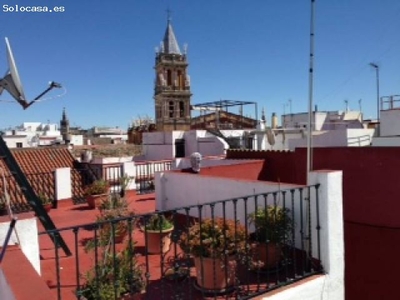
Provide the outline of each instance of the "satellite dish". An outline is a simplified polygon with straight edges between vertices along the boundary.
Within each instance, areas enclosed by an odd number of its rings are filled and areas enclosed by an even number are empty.
[[[8,38],[5,37],[7,57],[8,61],[9,69],[4,77],[0,81],[0,96],[4,89],[8,91],[8,93],[24,108],[22,109],[27,109],[31,105],[38,100],[44,95],[54,88],[61,88],[60,84],[53,81],[49,83],[49,87],[45,91],[40,94],[33,100],[29,102],[26,99],[15,61]]]
[[[275,137],[271,129],[269,127],[266,131],[267,139],[269,144],[272,146],[275,144]]]
[[[7,50],[7,54],[9,69],[10,73],[6,76],[9,76],[11,80],[9,80],[12,85],[13,91],[13,96],[14,98],[18,97],[21,100],[25,100],[25,96],[23,90],[17,67],[15,61],[11,48],[8,38],[7,37],[5,38]]]

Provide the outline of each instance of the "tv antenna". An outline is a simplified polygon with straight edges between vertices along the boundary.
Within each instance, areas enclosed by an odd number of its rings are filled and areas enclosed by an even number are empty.
[[[34,99],[30,101],[27,100],[24,93],[23,88],[18,71],[11,47],[8,38],[5,38],[6,46],[7,56],[9,68],[4,77],[0,79],[0,96],[4,89],[22,106],[24,110],[26,109],[54,88],[59,88],[63,87],[59,83],[52,81],[49,83],[49,87],[46,89]]]

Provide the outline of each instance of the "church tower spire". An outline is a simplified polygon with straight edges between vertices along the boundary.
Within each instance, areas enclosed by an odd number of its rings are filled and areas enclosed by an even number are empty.
[[[176,38],[172,25],[171,20],[168,13],[167,25],[163,40],[160,45],[160,49],[156,48],[155,69],[156,74],[154,92],[156,126],[158,131],[189,130],[191,121],[190,114],[190,100],[191,96],[190,87],[190,78],[187,72],[188,65],[186,51],[186,45],[182,54]]]

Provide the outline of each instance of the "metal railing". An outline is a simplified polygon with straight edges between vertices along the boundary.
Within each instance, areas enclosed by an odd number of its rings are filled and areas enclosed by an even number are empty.
[[[347,138],[348,142],[348,145],[364,146],[368,145],[368,147],[371,143],[372,142],[371,137],[370,135],[363,135],[361,136],[353,137],[349,137]]]
[[[108,220],[41,233],[60,234],[70,237],[70,249],[76,249],[72,258],[61,258],[58,247],[54,248],[55,270],[54,287],[60,300],[71,291],[71,283],[77,299],[121,299],[125,293],[141,293],[139,299],[203,299],[207,297],[230,299],[248,299],[323,271],[320,259],[320,217],[318,193],[318,185],[254,195],[179,208],[172,210],[147,214],[126,216]],[[285,211],[283,218],[287,225],[285,234],[280,234],[278,262],[267,267],[271,253],[267,250],[263,253],[254,251],[256,245],[263,243],[256,239],[258,232],[250,222],[252,216],[257,210],[273,212],[265,217],[275,220],[281,211]],[[164,237],[158,238],[160,254],[150,254],[150,230],[148,226],[156,215],[163,215],[175,225],[171,235],[171,245]],[[211,258],[212,271],[210,275],[204,275],[203,265],[196,269],[194,260],[199,251],[203,253],[218,253]],[[211,289],[204,285],[205,277],[215,285],[224,272],[227,277],[223,290]],[[266,255],[268,262],[259,263],[262,254]],[[66,277],[61,274],[75,274],[75,278]],[[152,231],[161,232],[160,226]],[[200,264],[207,259],[201,257]],[[202,238],[196,238],[198,232]],[[194,226],[198,226],[197,234]],[[278,234],[279,230],[272,233]]]
[[[136,173],[135,181],[136,185],[136,190],[138,194],[150,193],[154,191],[155,188],[154,183],[154,175],[156,172],[165,171],[171,170],[172,162],[171,160],[166,160],[164,161],[155,161],[137,162],[135,163]]]

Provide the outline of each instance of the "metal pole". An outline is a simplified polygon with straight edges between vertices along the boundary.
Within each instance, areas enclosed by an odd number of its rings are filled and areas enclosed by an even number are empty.
[[[307,143],[307,185],[311,184],[310,183],[310,171],[312,171],[312,157],[311,153],[312,131],[312,119],[313,113],[312,109],[313,103],[313,78],[314,56],[314,33],[315,11],[315,0],[311,0],[311,10],[310,33],[310,49],[309,72],[309,97],[308,110]]]
[[[380,93],[379,72],[379,65],[376,69],[376,76],[377,94],[377,135],[379,138],[380,134]]]
[[[376,80],[377,98],[377,135],[379,138],[380,134],[380,91],[379,86],[380,88],[379,79],[379,65],[378,65],[375,63],[370,63],[370,67],[371,66],[375,69],[376,73]]]

